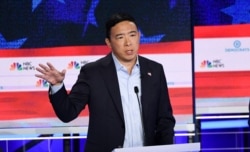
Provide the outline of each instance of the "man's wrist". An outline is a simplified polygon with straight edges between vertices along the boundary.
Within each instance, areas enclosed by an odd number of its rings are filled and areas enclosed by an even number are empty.
[[[51,86],[58,86],[62,84],[62,82],[58,83],[56,83],[54,84],[50,83]]]
[[[63,83],[58,83],[55,85],[51,85],[51,90],[50,94],[54,94],[55,93],[61,89],[63,85]]]

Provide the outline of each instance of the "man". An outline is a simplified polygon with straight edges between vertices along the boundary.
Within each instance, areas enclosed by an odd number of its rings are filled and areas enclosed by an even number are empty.
[[[111,50],[111,53],[95,62],[89,63],[82,67],[80,73],[76,82],[73,86],[70,93],[68,95],[63,83],[66,71],[64,70],[60,72],[50,63],[46,65],[40,64],[37,70],[42,74],[36,74],[37,77],[44,79],[51,84],[49,97],[56,114],[64,122],[68,122],[76,118],[87,104],[89,108],[89,123],[87,139],[85,147],[85,152],[93,152],[98,151],[105,152],[109,152],[116,148],[123,147],[130,147],[169,144],[173,144],[174,130],[175,120],[172,113],[172,109],[168,93],[166,79],[162,65],[138,55],[140,39],[140,34],[136,23],[133,17],[127,14],[119,13],[112,16],[106,23],[106,37],[105,41],[107,45]]]

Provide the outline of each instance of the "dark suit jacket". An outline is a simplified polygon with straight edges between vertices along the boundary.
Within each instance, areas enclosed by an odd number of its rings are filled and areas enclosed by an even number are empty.
[[[249,107],[248,105],[249,112],[248,125],[250,128],[250,99],[249,102]]]
[[[110,152],[115,148],[122,147],[124,141],[125,129],[124,119],[118,80],[114,63],[111,53],[105,57],[95,62],[87,64],[83,66],[78,77],[77,81],[72,88],[70,93],[68,96],[65,87],[59,90],[56,94],[50,95],[50,100],[57,115],[63,122],[68,122],[76,118],[88,103],[89,113],[89,123],[87,139],[85,147],[85,152]],[[175,119],[172,114],[172,109],[169,98],[165,76],[162,65],[143,57],[139,56],[139,60],[141,76],[141,91],[142,95],[141,97],[145,135],[145,146],[150,145],[171,144],[173,143]]]

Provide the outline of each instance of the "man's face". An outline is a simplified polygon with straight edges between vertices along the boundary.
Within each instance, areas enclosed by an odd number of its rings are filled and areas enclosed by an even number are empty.
[[[123,64],[130,63],[135,63],[136,61],[138,50],[139,49],[140,35],[136,26],[133,22],[127,21],[122,21],[111,28],[110,35],[110,39],[105,39],[106,44],[111,48],[113,52],[121,63]]]

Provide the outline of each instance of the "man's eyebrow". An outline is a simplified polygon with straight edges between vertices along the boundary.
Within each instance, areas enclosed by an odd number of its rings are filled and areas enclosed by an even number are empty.
[[[116,34],[115,37],[121,36],[126,34],[122,33],[118,33],[120,34]]]
[[[124,33],[120,33],[115,35],[116,37],[119,36],[126,35]],[[132,31],[128,32],[128,34],[133,34],[138,32],[136,31]]]
[[[137,31],[130,31],[129,34],[133,33],[137,33]]]

